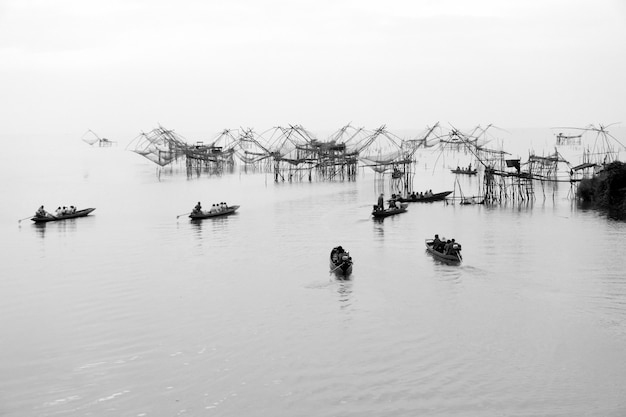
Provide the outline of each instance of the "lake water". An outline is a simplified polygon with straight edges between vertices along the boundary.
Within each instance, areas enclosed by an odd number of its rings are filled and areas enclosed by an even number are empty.
[[[378,194],[372,172],[361,168],[356,181],[274,183],[272,173],[191,176],[179,171],[157,173],[156,165],[123,148],[91,148],[78,139],[2,138],[13,147],[0,156],[1,191],[0,234],[0,416],[473,416],[626,416],[626,224],[577,206],[569,196],[569,184],[539,189],[533,203],[496,205],[411,204],[407,213],[376,222],[369,215]],[[417,164],[415,182],[418,190],[453,190],[456,181],[441,161]],[[436,234],[456,238],[463,246],[464,263],[455,266],[438,262],[425,252],[423,240]],[[89,217],[37,226],[24,219],[43,203],[51,211],[59,205],[97,208]],[[185,215],[199,199],[206,206],[219,201],[242,205],[236,215],[192,223]],[[329,274],[328,253],[337,244],[349,250],[356,264],[350,280],[342,281]],[[476,178],[459,178],[464,191],[476,189]]]

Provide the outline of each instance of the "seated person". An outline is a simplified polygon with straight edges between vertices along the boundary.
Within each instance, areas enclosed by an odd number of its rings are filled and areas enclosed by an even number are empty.
[[[43,205],[37,209],[37,210],[35,214],[36,217],[46,217],[48,213],[45,210]]]
[[[434,250],[440,251],[441,247],[443,243],[440,239],[438,234],[435,234],[433,241],[433,245],[432,245]]]
[[[201,203],[199,201],[194,208],[193,211],[194,214],[200,214],[202,211]]]

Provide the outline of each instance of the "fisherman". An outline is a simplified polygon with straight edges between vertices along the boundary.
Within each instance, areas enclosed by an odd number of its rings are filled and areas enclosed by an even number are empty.
[[[378,198],[378,209],[380,210],[384,210],[384,195],[385,194],[381,193]]]
[[[443,243],[440,239],[438,234],[435,234],[433,241],[433,245],[432,246],[434,250],[440,251],[442,243]]]
[[[42,204],[37,210],[35,214],[36,217],[44,217],[48,216],[48,214],[44,208],[44,207]]]
[[[62,215],[63,213],[62,214],[62,209],[60,206],[56,209],[55,214],[57,217]]]
[[[74,214],[76,211],[76,207],[72,205],[71,207],[70,205],[70,214]]]
[[[202,212],[202,209],[201,202],[198,202],[194,208],[193,211],[194,214],[198,214]]]
[[[443,249],[443,253],[448,255],[451,244],[451,240],[448,239],[444,245]]]
[[[209,213],[216,213],[218,211],[216,205],[217,204],[212,204],[212,206],[209,211]]]
[[[449,240],[449,245],[448,245],[446,250],[446,254],[453,254],[456,249],[456,245],[455,240],[453,237],[450,242]]]

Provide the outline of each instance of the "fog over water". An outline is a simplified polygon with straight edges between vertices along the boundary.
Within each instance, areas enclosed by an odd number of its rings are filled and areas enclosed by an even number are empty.
[[[626,259],[622,254],[626,225],[579,205],[572,199],[569,183],[536,185],[534,202],[495,205],[411,204],[407,213],[376,222],[369,216],[377,195],[373,171],[360,167],[356,181],[274,182],[272,172],[187,175],[182,167],[157,173],[156,165],[120,146],[109,148],[91,148],[77,138],[4,136],[7,150],[0,155],[0,230],[0,414],[4,416],[244,416],[626,416]],[[418,190],[478,192],[480,176],[455,178],[448,169],[466,161],[467,156],[419,150],[414,181]],[[504,148],[525,159],[530,149],[547,154],[554,150],[552,131],[517,130]],[[462,243],[464,261],[460,266],[440,263],[425,252],[424,240],[438,233]],[[37,226],[26,218],[43,203],[49,211],[60,205],[97,208],[89,217]],[[205,206],[221,201],[242,206],[235,215],[195,222],[179,215],[190,211],[198,200]],[[338,244],[350,251],[355,263],[351,280],[341,281],[329,273],[328,254]]]

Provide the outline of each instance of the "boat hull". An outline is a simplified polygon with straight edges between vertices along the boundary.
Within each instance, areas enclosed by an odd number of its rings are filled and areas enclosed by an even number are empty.
[[[417,202],[424,203],[436,201],[441,201],[447,199],[445,198],[453,192],[451,191],[446,191],[444,192],[436,193],[428,197],[424,197],[420,198],[416,196],[415,198],[411,197],[405,198],[401,197],[396,201],[405,202]]]
[[[433,240],[428,238],[425,242],[427,252],[431,254],[435,258],[442,261],[446,262],[455,263],[459,263],[462,261],[462,257],[460,253],[460,250],[455,252],[454,254],[445,254],[434,249],[433,246]]]
[[[371,213],[374,218],[383,218],[398,214],[403,213],[407,211],[406,207],[402,207],[400,208],[393,209],[375,210]]]
[[[383,218],[397,214],[403,213],[407,211],[408,203],[404,202],[400,202],[399,200],[395,200],[399,203],[399,207],[394,208],[380,209],[377,205],[373,205],[372,217],[376,218]]]
[[[478,174],[477,173],[477,170],[473,169],[475,170],[453,169],[450,171],[455,174],[474,175]]]
[[[199,220],[216,217],[226,216],[235,213],[236,211],[240,206],[238,205],[232,205],[234,206],[230,206],[226,209],[219,212],[216,212],[212,213],[206,212],[201,214],[197,214],[191,213],[189,216],[190,219],[195,220]]]
[[[353,266],[351,261],[350,263],[343,265],[336,265],[331,259],[330,264],[330,270],[338,276],[342,276],[346,277],[352,273]]]
[[[60,216],[41,217],[35,216],[30,219],[36,223],[44,223],[48,222],[65,220],[80,217],[84,217],[88,215],[96,209],[94,208],[86,208],[88,209],[78,210],[74,213]]]

